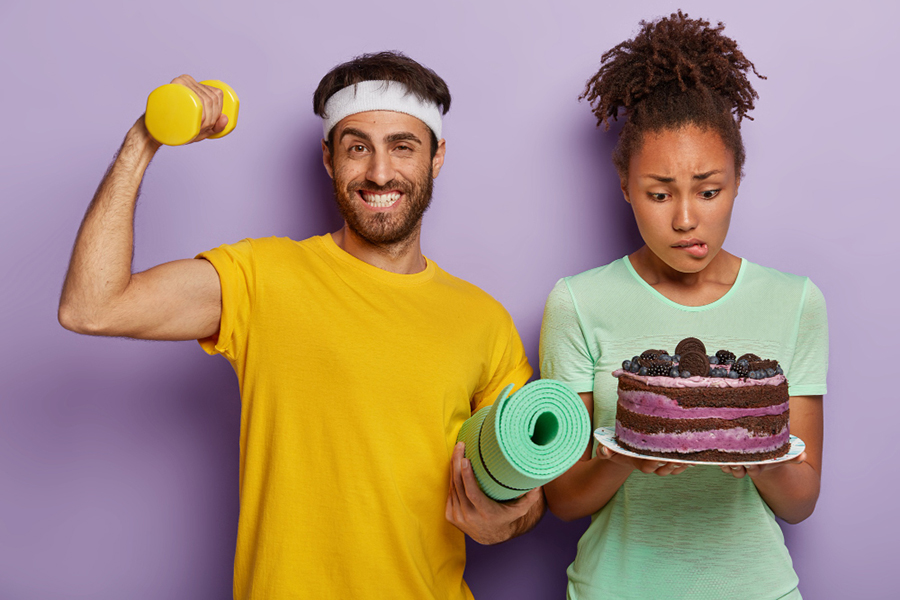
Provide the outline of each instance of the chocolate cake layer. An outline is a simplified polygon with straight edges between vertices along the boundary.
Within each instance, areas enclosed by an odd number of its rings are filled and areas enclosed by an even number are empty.
[[[741,417],[733,419],[710,418],[698,419],[671,419],[645,415],[633,412],[619,406],[617,410],[616,420],[624,426],[633,431],[652,434],[663,433],[675,433],[742,428],[759,436],[771,436],[776,435],[786,427],[789,421],[789,413],[787,412],[778,415]]]
[[[664,395],[674,400],[684,408],[701,407],[726,407],[739,408],[758,407],[782,404],[788,401],[788,386],[785,380],[777,385],[755,385],[743,387],[672,387],[650,386],[627,374],[619,376],[618,385],[619,390],[629,390],[650,392]]]
[[[708,451],[720,451],[737,455],[744,455],[775,451],[790,441],[789,431],[787,425],[773,435],[762,435],[740,427],[691,431],[654,433],[633,430],[616,421],[616,440],[642,452],[657,452],[687,454]]]

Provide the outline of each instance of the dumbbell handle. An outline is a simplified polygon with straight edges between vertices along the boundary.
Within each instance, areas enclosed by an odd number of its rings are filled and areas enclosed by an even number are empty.
[[[145,121],[148,130],[153,138],[166,145],[182,145],[191,141],[199,134],[203,115],[203,107],[199,96],[186,86],[178,84],[166,84],[155,89],[148,97]],[[238,122],[239,100],[232,87],[218,80],[206,80],[199,83],[218,88],[224,92],[222,113],[228,117],[228,123],[221,133],[208,136],[212,138],[223,137],[232,131]]]

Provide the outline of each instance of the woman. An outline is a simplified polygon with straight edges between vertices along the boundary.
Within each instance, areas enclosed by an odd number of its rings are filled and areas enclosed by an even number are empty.
[[[746,75],[754,68],[731,39],[707,22],[679,13],[642,25],[641,33],[604,54],[600,69],[584,90],[601,125],[623,112],[626,119],[613,157],[625,199],[631,206],[645,245],[623,259],[560,281],[548,297],[541,334],[541,376],[565,381],[581,394],[596,427],[614,425],[617,380],[610,375],[624,360],[651,348],[672,348],[684,337],[700,337],[711,351],[721,348],[776,358],[785,368],[790,394],[791,432],[806,442],[806,452],[791,462],[759,466],[693,466],[627,457],[604,448],[592,455],[590,446],[575,467],[544,488],[551,511],[567,520],[593,515],[591,524],[579,543],[577,557],[569,569],[568,597],[580,600],[596,598],[742,598],[800,598],[797,578],[775,516],[795,524],[812,514],[819,492],[822,446],[822,404],[827,366],[827,329],[824,298],[808,279],[761,267],[722,249],[741,179],[744,154],[739,125],[757,97]]]

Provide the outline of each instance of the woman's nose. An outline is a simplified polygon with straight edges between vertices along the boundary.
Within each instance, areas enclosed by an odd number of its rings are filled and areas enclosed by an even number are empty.
[[[675,213],[673,216],[673,228],[678,231],[689,231],[697,227],[698,219],[696,208],[693,204],[690,199],[684,198],[678,198],[673,204],[675,208]]]

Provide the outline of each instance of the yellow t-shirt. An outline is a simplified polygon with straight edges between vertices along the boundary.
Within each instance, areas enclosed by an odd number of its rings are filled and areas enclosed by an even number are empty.
[[[475,409],[491,404],[506,384],[524,385],[532,373],[511,318],[502,306],[478,288],[446,273],[429,260],[425,271],[407,276],[384,271],[350,256],[327,235],[298,242],[284,238],[246,240],[200,254],[216,268],[222,285],[222,317],[218,337],[199,341],[208,354],[222,353],[234,367],[240,383],[242,406],[240,449],[240,512],[234,573],[234,598],[460,599],[473,597],[462,579],[465,560],[464,535],[444,518],[450,458],[459,428]]]

